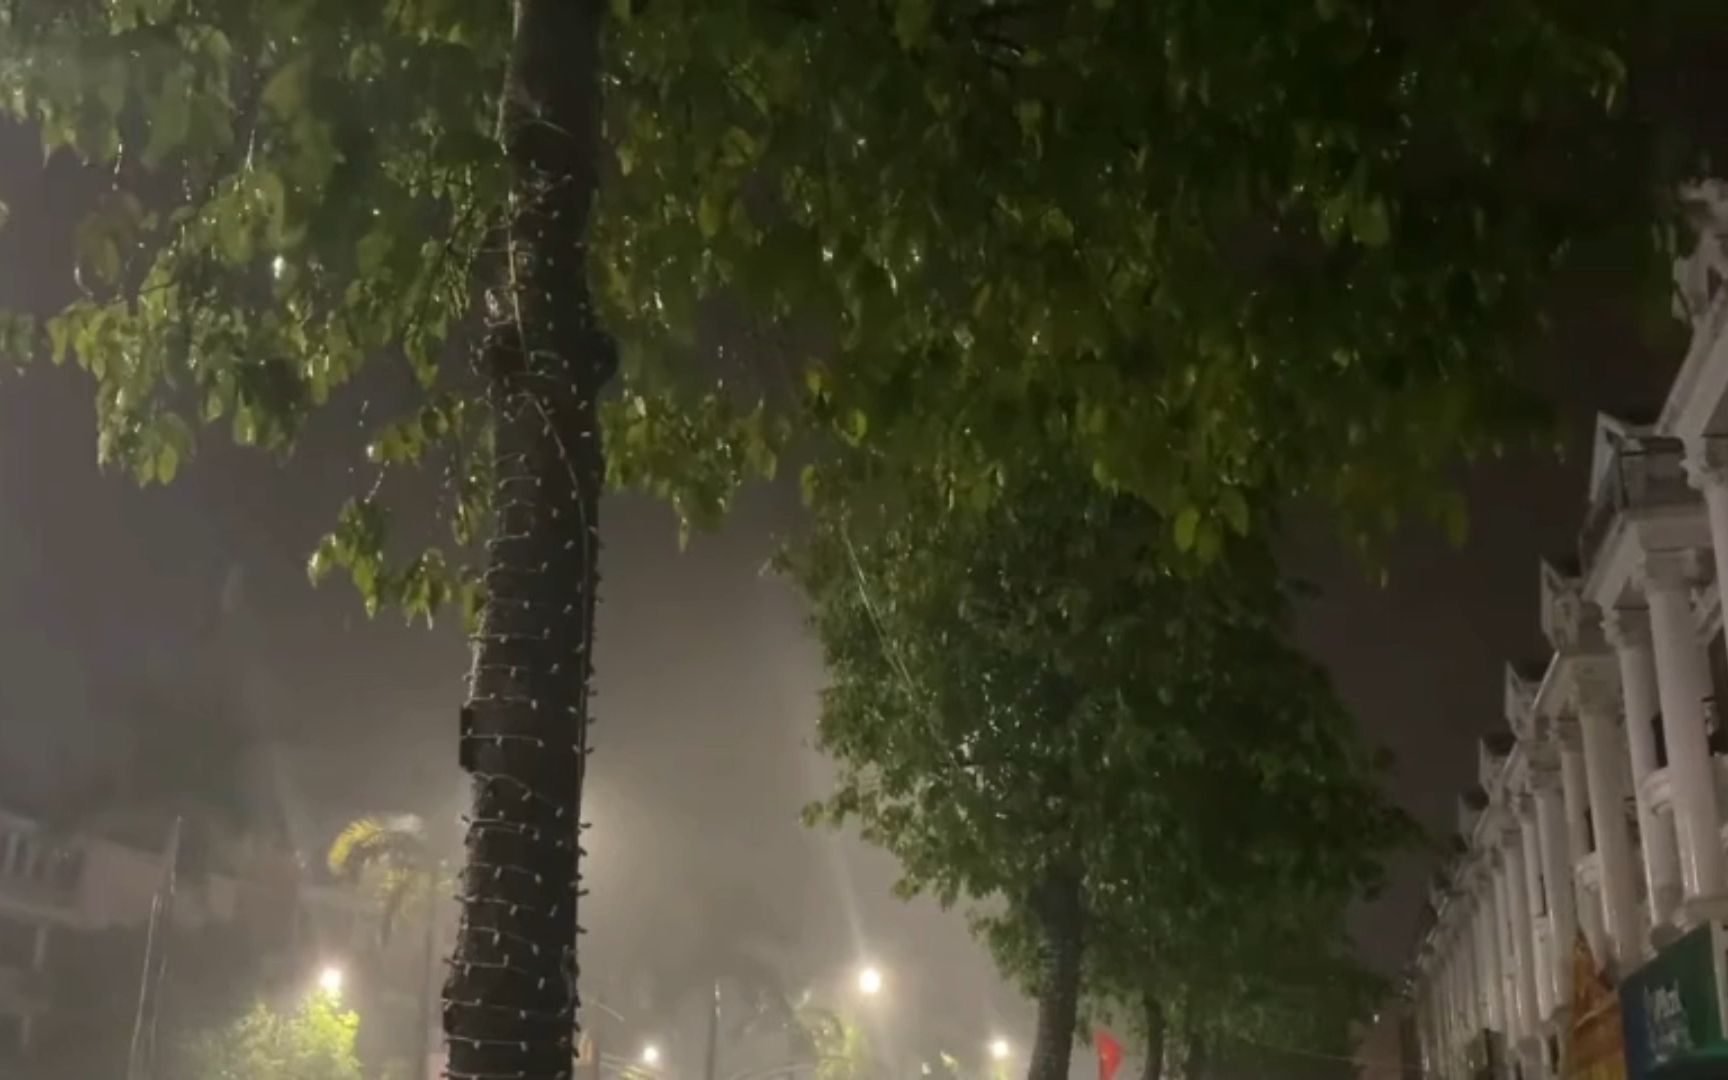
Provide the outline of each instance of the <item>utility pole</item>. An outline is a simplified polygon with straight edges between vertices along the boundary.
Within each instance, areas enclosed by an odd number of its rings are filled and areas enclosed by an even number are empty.
[[[170,829],[162,874],[153,899],[147,930],[144,960],[127,1064],[126,1080],[149,1080],[154,1065],[157,1021],[160,1014],[160,998],[163,975],[166,969],[166,936],[170,931],[183,819],[177,816]]]
[[[713,983],[711,1005],[708,1022],[704,1075],[704,1080],[717,1080],[719,1027],[721,1018],[721,982],[717,979]]]

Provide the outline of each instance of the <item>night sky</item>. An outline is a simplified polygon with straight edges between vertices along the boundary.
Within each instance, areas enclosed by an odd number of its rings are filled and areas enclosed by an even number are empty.
[[[354,481],[361,397],[338,399],[286,467],[213,438],[174,488],[139,490],[126,477],[98,475],[89,388],[79,372],[46,369],[0,383],[0,799],[50,806],[103,798],[123,761],[162,749],[193,759],[224,745],[216,730],[244,732],[242,788],[256,807],[284,818],[297,842],[315,850],[346,813],[407,810],[453,819],[459,804],[453,733],[466,651],[453,628],[407,629],[393,616],[368,623],[346,585],[308,586],[304,558]],[[803,830],[795,815],[824,786],[824,766],[809,748],[821,671],[791,590],[761,570],[777,536],[796,525],[796,499],[777,489],[755,493],[722,533],[679,551],[670,514],[643,499],[615,498],[606,506],[597,744],[588,797],[592,839],[589,963],[603,966],[686,911],[698,918],[718,896],[765,914],[790,962],[812,979],[869,955],[930,1001],[975,1001],[977,1036],[1025,1015],[993,978],[958,917],[890,898],[891,865],[852,840]],[[1303,633],[1371,735],[1397,755],[1397,795],[1428,828],[1450,832],[1454,797],[1471,776],[1475,737],[1500,725],[1501,665],[1544,655],[1538,629],[1537,556],[1571,550],[1583,507],[1590,419],[1596,409],[1638,411],[1658,404],[1679,352],[1653,360],[1602,302],[1569,297],[1541,371],[1576,436],[1564,461],[1535,455],[1481,464],[1468,474],[1473,536],[1457,550],[1431,529],[1413,528],[1392,546],[1390,586],[1382,590],[1317,527],[1288,542],[1289,565],[1323,591],[1303,612]],[[44,304],[65,297],[70,282],[62,230],[81,183],[66,169],[45,180],[34,147],[0,138],[0,197],[12,204],[14,223],[0,238],[0,303]],[[1389,969],[1405,958],[1429,861],[1401,864],[1388,897],[1362,910],[1355,929],[1369,959]]]

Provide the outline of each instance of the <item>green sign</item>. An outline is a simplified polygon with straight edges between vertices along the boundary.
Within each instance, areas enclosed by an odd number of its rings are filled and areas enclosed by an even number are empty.
[[[1628,1080],[1651,1080],[1700,1059],[1719,1059],[1728,1055],[1722,994],[1725,955],[1722,928],[1714,921],[1694,929],[1659,953],[1656,958],[1627,978],[1620,988]]]

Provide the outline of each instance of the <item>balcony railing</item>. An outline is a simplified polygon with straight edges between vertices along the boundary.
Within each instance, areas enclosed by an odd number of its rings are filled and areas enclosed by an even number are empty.
[[[1624,443],[1617,448],[1596,492],[1579,538],[1579,560],[1586,573],[1592,568],[1615,524],[1623,513],[1662,506],[1683,505],[1694,501],[1698,497],[1688,482],[1684,467],[1684,447],[1677,439],[1647,437]]]
[[[9,865],[0,864],[0,898],[37,907],[64,907],[76,901],[84,867],[83,852],[69,846],[44,846],[30,850],[29,858],[15,857]]]
[[[33,907],[58,908],[71,905],[77,898],[76,882],[61,879],[24,877],[15,875],[0,875],[0,898]]]

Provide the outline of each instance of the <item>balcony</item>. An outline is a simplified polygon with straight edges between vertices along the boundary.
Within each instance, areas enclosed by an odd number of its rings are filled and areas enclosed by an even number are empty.
[[[12,906],[44,914],[60,913],[76,906],[84,869],[84,854],[75,847],[42,843],[34,836],[27,838],[14,834],[10,843],[11,858],[0,861],[0,907]]]
[[[1510,731],[1495,731],[1481,737],[1478,743],[1478,757],[1477,782],[1491,800],[1494,792],[1498,790],[1507,761],[1516,745],[1516,739]]]
[[[1682,442],[1666,437],[1601,432],[1598,437],[1611,440],[1579,540],[1580,566],[1592,569],[1622,515],[1655,508],[1684,506],[1696,503],[1699,496],[1690,485],[1684,468],[1685,452]]]

